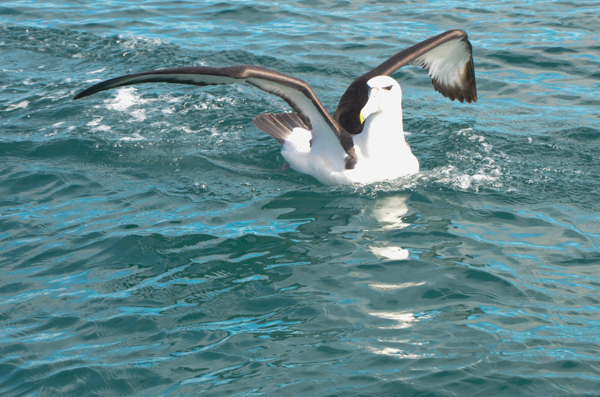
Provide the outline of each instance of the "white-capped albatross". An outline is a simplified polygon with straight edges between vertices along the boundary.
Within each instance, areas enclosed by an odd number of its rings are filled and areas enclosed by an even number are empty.
[[[465,31],[452,30],[428,39],[398,53],[372,70],[356,79],[342,96],[333,116],[328,112],[307,83],[299,79],[260,66],[240,65],[220,68],[208,67],[183,67],[157,70],[118,77],[97,84],[79,93],[72,99],[79,99],[104,90],[133,84],[159,82],[204,86],[237,83],[247,83],[282,98],[296,112],[277,114],[269,113],[259,114],[254,120],[255,125],[283,145],[282,154],[292,169],[312,176],[325,185],[363,183],[392,179],[419,172],[419,163],[405,140],[402,121],[402,92],[400,86],[390,75],[407,64],[426,68],[435,89],[447,98],[470,102],[477,102],[476,86],[471,44]]]

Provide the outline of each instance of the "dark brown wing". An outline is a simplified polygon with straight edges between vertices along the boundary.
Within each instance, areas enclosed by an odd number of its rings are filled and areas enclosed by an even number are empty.
[[[368,100],[368,92],[367,81],[374,77],[382,75],[390,75],[405,65],[414,65],[426,68],[436,91],[452,100],[456,99],[462,102],[466,100],[469,103],[477,101],[476,86],[471,44],[468,39],[467,33],[461,30],[451,30],[417,44],[396,54],[372,70],[356,79],[348,88],[339,101],[338,107],[333,117],[345,130],[352,134],[357,134],[361,132],[363,127],[359,119],[360,112]]]
[[[223,68],[203,67],[187,67],[162,69],[119,77],[99,83],[79,93],[72,99],[79,99],[107,89],[135,84],[159,82],[204,86],[236,83],[240,84],[247,83],[279,97],[286,101],[296,111],[298,119],[312,130],[312,147],[322,147],[322,151],[332,156],[339,156],[344,160],[346,154],[355,160],[355,154],[351,135],[344,131],[327,111],[307,83],[299,79],[263,67],[248,65],[238,65]]]

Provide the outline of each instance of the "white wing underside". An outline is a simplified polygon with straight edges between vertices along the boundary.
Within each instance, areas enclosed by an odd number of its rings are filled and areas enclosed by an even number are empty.
[[[438,46],[412,61],[410,65],[426,68],[429,76],[443,86],[451,88],[451,91],[458,90],[462,90],[464,85],[464,80],[465,68],[471,59],[471,50],[468,44],[464,40],[458,39],[454,39]]]

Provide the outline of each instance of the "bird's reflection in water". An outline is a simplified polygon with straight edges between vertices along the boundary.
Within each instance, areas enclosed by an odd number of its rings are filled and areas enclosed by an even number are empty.
[[[363,216],[375,219],[377,227],[373,231],[382,230],[380,231],[397,230],[407,227],[409,225],[404,222],[402,217],[407,214],[408,210],[406,203],[408,196],[393,196],[378,200],[375,206],[371,207],[366,207],[363,211]],[[409,255],[409,251],[384,240],[378,240],[378,246],[373,245],[369,246],[371,252],[381,258],[393,260],[398,260],[407,259]]]
[[[400,260],[409,258],[409,251],[397,245],[397,241],[390,241],[390,233],[410,226],[410,223],[406,223],[403,217],[410,211],[406,203],[410,195],[396,195],[373,200],[362,197],[346,197],[332,199],[326,196],[309,194],[304,196],[304,200],[290,199],[285,195],[274,200],[263,206],[263,210],[286,209],[285,213],[276,216],[279,221],[285,220],[298,224],[296,232],[301,233],[303,238],[311,236],[314,243],[325,241],[334,236],[341,237],[346,241],[353,241],[358,248],[371,253],[384,260]]]

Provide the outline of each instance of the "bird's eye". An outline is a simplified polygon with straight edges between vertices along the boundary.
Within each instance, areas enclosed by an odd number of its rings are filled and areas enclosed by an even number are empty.
[[[389,85],[391,86],[383,87],[383,89],[387,90],[391,90],[393,87],[393,85]]]

